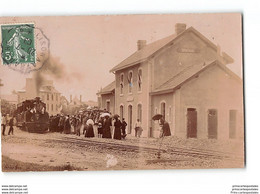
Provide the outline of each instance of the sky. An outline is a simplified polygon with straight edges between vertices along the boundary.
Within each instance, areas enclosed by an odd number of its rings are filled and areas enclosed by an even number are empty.
[[[214,14],[210,14],[165,14],[143,15],[111,15],[89,16],[54,16],[22,17],[4,17],[0,18],[0,24],[34,22],[36,27],[41,28],[50,41],[50,52],[52,57],[57,57],[71,79],[55,79],[54,82],[56,89],[69,99],[70,95],[77,96],[82,95],[83,101],[92,100],[97,100],[96,94],[100,88],[106,86],[114,80],[114,74],[108,71],[137,50],[137,40],[147,40],[147,44],[175,33],[175,23],[185,23],[188,27],[192,26],[215,44],[220,45],[221,49],[230,55],[234,60],[233,64],[227,66],[242,78],[242,40],[241,15],[234,13],[224,13]],[[25,75],[3,66],[1,60],[0,69],[0,77],[4,85],[1,89],[1,94],[9,94],[13,90],[21,90],[25,85],[25,77],[32,77],[32,73]],[[54,79],[52,76],[48,78]]]

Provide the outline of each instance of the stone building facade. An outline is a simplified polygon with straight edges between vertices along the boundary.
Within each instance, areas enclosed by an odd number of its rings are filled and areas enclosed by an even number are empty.
[[[232,58],[225,52],[221,52],[220,48],[214,44],[199,32],[192,27],[186,28],[186,24],[176,24],[174,34],[162,39],[149,44],[144,40],[137,41],[137,51],[110,70],[115,74],[115,94],[114,92],[115,103],[114,108],[116,113],[125,118],[128,124],[128,134],[134,134],[134,124],[138,118],[141,120],[144,137],[158,137],[159,133],[159,126],[158,122],[152,120],[152,116],[158,113],[163,115],[170,125],[172,134],[178,136],[186,138],[215,138],[219,139],[236,138],[243,138],[243,84],[241,78],[228,69],[226,65],[234,62]]]

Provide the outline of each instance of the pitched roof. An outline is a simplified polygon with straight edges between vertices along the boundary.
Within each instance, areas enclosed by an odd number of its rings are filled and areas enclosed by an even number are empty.
[[[184,34],[191,31],[194,33],[215,50],[217,51],[217,46],[214,44],[202,34],[192,27],[190,27],[178,35],[174,34],[162,39],[158,40],[147,45],[143,48],[139,50],[134,53],[117,65],[110,70],[110,72],[114,72],[132,66],[145,61],[151,56],[162,49],[165,46],[172,43],[172,42],[176,40]],[[222,54],[224,59],[229,63],[233,62],[233,60],[230,56],[223,52]]]
[[[113,82],[101,89],[97,94],[106,94],[111,93],[114,89],[115,91],[115,85],[116,87],[115,83],[116,83],[114,80]]]
[[[149,44],[145,46],[141,49],[137,51],[124,60],[116,66],[109,71],[111,72],[116,71],[122,69],[136,64],[144,61],[150,56],[154,53],[159,49],[166,45],[166,44],[172,40],[177,36],[175,34],[159,40],[158,40]]]
[[[233,77],[240,82],[242,82],[241,78],[233,72],[220,62],[218,60],[214,60],[208,64],[202,63],[204,64],[194,65],[190,66],[185,69],[158,87],[153,91],[152,90],[151,95],[166,93],[171,92],[179,88],[185,83],[193,78],[197,76],[202,72],[211,67],[214,65],[218,65],[221,68],[227,73]]]

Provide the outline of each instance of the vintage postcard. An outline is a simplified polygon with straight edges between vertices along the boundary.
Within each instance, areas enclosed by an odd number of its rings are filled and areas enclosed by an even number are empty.
[[[242,45],[242,18],[240,13],[198,14],[111,15],[83,16],[0,17],[0,41],[1,45],[0,68],[1,128],[2,172],[22,171],[54,171],[75,170],[79,171],[100,170],[165,169],[244,168],[245,160]]]

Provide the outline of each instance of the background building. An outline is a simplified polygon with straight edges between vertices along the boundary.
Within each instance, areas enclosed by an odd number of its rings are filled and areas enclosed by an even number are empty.
[[[97,107],[98,105],[98,103],[94,101],[88,100],[90,101],[82,101],[82,95],[80,95],[79,99],[75,94],[74,98],[71,94],[69,102],[63,95],[61,98],[61,102],[62,108],[61,113],[66,114],[72,115],[80,113],[78,112],[80,111],[87,110],[87,108],[92,107]]]
[[[17,94],[1,94],[0,97],[1,100],[5,100],[7,102],[11,104],[17,105],[18,103],[18,98]]]
[[[1,94],[0,97],[1,113],[3,114],[7,114],[11,115],[15,112],[18,101],[18,98],[16,94],[8,94],[10,95],[6,94],[7,95]]]
[[[73,96],[75,97],[73,99],[72,95],[70,95],[70,100],[67,107],[67,113],[70,114],[77,114],[81,108],[83,108],[85,104],[82,102],[82,98],[81,94],[79,99],[77,96]]]
[[[105,109],[113,114],[115,113],[115,81],[114,81],[102,89],[97,93],[98,97],[98,107],[102,109]]]

